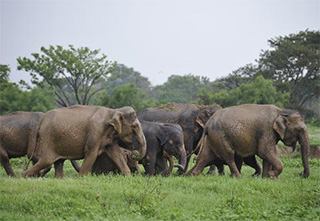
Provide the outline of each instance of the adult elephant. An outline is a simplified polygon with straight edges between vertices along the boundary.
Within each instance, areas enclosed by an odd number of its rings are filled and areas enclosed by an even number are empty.
[[[184,171],[186,164],[186,153],[184,145],[183,134],[182,128],[177,124],[162,123],[150,122],[141,120],[142,129],[146,138],[147,145],[147,149],[145,157],[141,161],[145,169],[146,174],[150,176],[157,174],[168,175],[169,169],[167,165],[167,157],[164,156],[164,152],[177,158],[178,162],[179,169]]]
[[[32,154],[36,140],[35,135],[38,125],[44,113],[40,112],[16,112],[9,114],[0,116],[0,161],[6,172],[10,176],[16,176],[11,166],[9,159],[14,158],[21,157],[26,155],[30,158]],[[35,156],[31,159],[35,164],[37,160]]]
[[[166,105],[157,107],[149,108],[143,110],[138,113],[138,118],[141,120],[152,121],[166,123],[175,123],[180,125],[183,131],[184,141],[187,157],[187,163],[185,168],[187,171],[189,161],[191,156],[197,145],[202,135],[204,126],[207,121],[212,115],[217,110],[221,109],[221,107],[216,105],[208,106],[204,106],[192,104],[171,103]],[[179,170],[181,174],[183,170]]]
[[[297,140],[301,146],[301,153],[304,170],[301,176],[307,178],[310,173],[308,158],[309,148],[309,139],[306,126],[301,115],[297,111],[289,110],[283,110],[273,105],[267,105],[245,104],[246,105],[235,106],[219,110],[210,118],[205,127],[203,143],[195,165],[187,174],[192,175],[196,175],[200,173],[207,164],[217,159],[223,159],[228,165],[233,176],[239,177],[240,174],[235,163],[235,154],[243,158],[257,154],[263,161],[263,177],[267,177],[276,178],[282,172],[283,168],[282,163],[276,153],[276,143],[280,140],[286,145],[295,148]]]
[[[125,107],[117,109],[110,109],[105,107],[95,106],[86,106],[78,105],[70,107],[53,110],[46,113],[41,120],[38,131],[37,148],[39,148],[36,152],[39,156],[39,161],[31,168],[22,173],[23,177],[32,176],[37,173],[42,169],[49,166],[56,161],[67,159],[84,159],[79,172],[80,176],[87,174],[91,169],[98,155],[107,149],[111,147],[111,151],[115,151],[112,147],[116,145],[117,140],[122,140],[126,145],[128,149],[132,150],[131,159],[138,160],[144,157],[146,150],[146,141],[139,121],[136,116],[136,114],[132,107]],[[130,175],[130,170],[123,162],[119,165],[124,175]]]

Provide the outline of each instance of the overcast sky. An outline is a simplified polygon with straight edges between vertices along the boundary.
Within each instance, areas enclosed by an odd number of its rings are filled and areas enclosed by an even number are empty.
[[[170,75],[184,75],[189,73],[208,77],[212,80],[227,75],[238,68],[254,61],[258,58],[261,50],[269,48],[267,40],[275,37],[306,30],[320,30],[320,0],[213,0],[209,1],[199,0],[109,0],[103,1],[93,0],[89,1],[61,0],[17,0],[7,1],[1,0],[1,50],[0,64],[10,64],[12,74],[10,79],[16,82],[20,79],[29,79],[29,74],[17,71],[16,57],[30,57],[32,52],[40,52],[40,46],[58,45],[67,46],[71,44],[77,47],[87,46],[91,49],[100,49],[109,59],[133,68],[144,76],[148,77],[152,85],[163,84]]]

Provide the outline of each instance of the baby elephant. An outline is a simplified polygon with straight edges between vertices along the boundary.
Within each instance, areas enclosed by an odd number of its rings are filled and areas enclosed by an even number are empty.
[[[125,149],[119,146],[115,145],[114,147],[109,147],[99,156],[97,158],[92,168],[92,173],[96,175],[113,173],[114,174],[118,174],[122,173],[121,168],[118,167],[119,163],[123,163],[127,165],[132,173],[139,173],[139,166],[138,161],[134,160],[130,157],[131,155],[131,151]],[[110,152],[109,149],[114,149],[114,151]]]
[[[178,159],[179,164],[176,164],[183,172],[186,164],[186,154],[183,141],[183,136],[181,127],[177,124],[166,124],[144,121],[140,121],[144,135],[145,135],[147,146],[146,155],[139,162],[143,164],[147,175],[151,176],[156,174],[167,175],[172,172],[173,162],[172,155]],[[130,168],[132,173],[138,170],[137,161],[132,160],[128,151],[121,148],[117,148],[112,146],[104,149],[106,150],[98,157],[93,166],[92,173],[97,174],[118,173],[123,172],[118,168],[119,162]],[[119,146],[125,147],[125,144],[119,140],[118,141]],[[170,167],[166,164],[169,160]],[[114,149],[111,153],[110,149]]]
[[[142,129],[146,138],[147,145],[147,149],[145,157],[140,161],[143,165],[145,169],[147,175],[151,176],[157,174],[167,175],[169,169],[166,162],[168,158],[164,156],[164,151],[169,155],[175,156],[178,160],[179,164],[177,165],[183,173],[186,165],[186,154],[184,146],[184,142],[182,128],[177,124],[162,123],[150,122],[141,120]]]

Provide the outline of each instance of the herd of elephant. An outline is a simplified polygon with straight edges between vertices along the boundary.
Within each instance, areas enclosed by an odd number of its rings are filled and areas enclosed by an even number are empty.
[[[52,110],[45,113],[37,112],[18,112],[0,116],[0,155],[1,163],[7,174],[11,176],[15,175],[8,159],[27,155],[33,163],[32,167],[22,172],[21,177],[44,176],[54,163],[55,177],[63,177],[63,164],[68,158],[81,177],[91,172],[92,174],[121,173],[126,176],[139,171],[139,164],[142,164],[147,175],[169,175],[176,165],[179,175],[197,175],[203,171],[205,167],[210,166],[210,171],[217,167],[220,174],[224,174],[224,165],[228,165],[232,176],[240,177],[243,162],[255,169],[254,176],[277,178],[284,168],[276,152],[276,145],[280,140],[288,146],[296,147],[296,142],[300,143],[303,168],[302,177],[307,178],[310,173],[308,157],[310,147],[307,129],[302,117],[297,111],[289,110],[283,110],[273,105],[264,105],[248,104],[224,108],[216,105],[206,106],[173,103],[167,105],[144,109],[137,114],[132,107],[124,107],[117,109],[111,109],[99,106],[74,106]],[[192,154],[197,154],[195,164],[188,172],[188,166]],[[263,161],[262,171],[256,159],[257,154]],[[83,159],[82,165],[77,164],[79,159]],[[173,155],[179,162],[174,164]]]

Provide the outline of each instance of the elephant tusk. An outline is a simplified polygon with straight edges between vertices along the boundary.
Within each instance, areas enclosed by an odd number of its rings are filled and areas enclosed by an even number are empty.
[[[184,171],[185,170],[183,166],[180,164],[174,164],[174,167],[178,167],[180,170]]]

